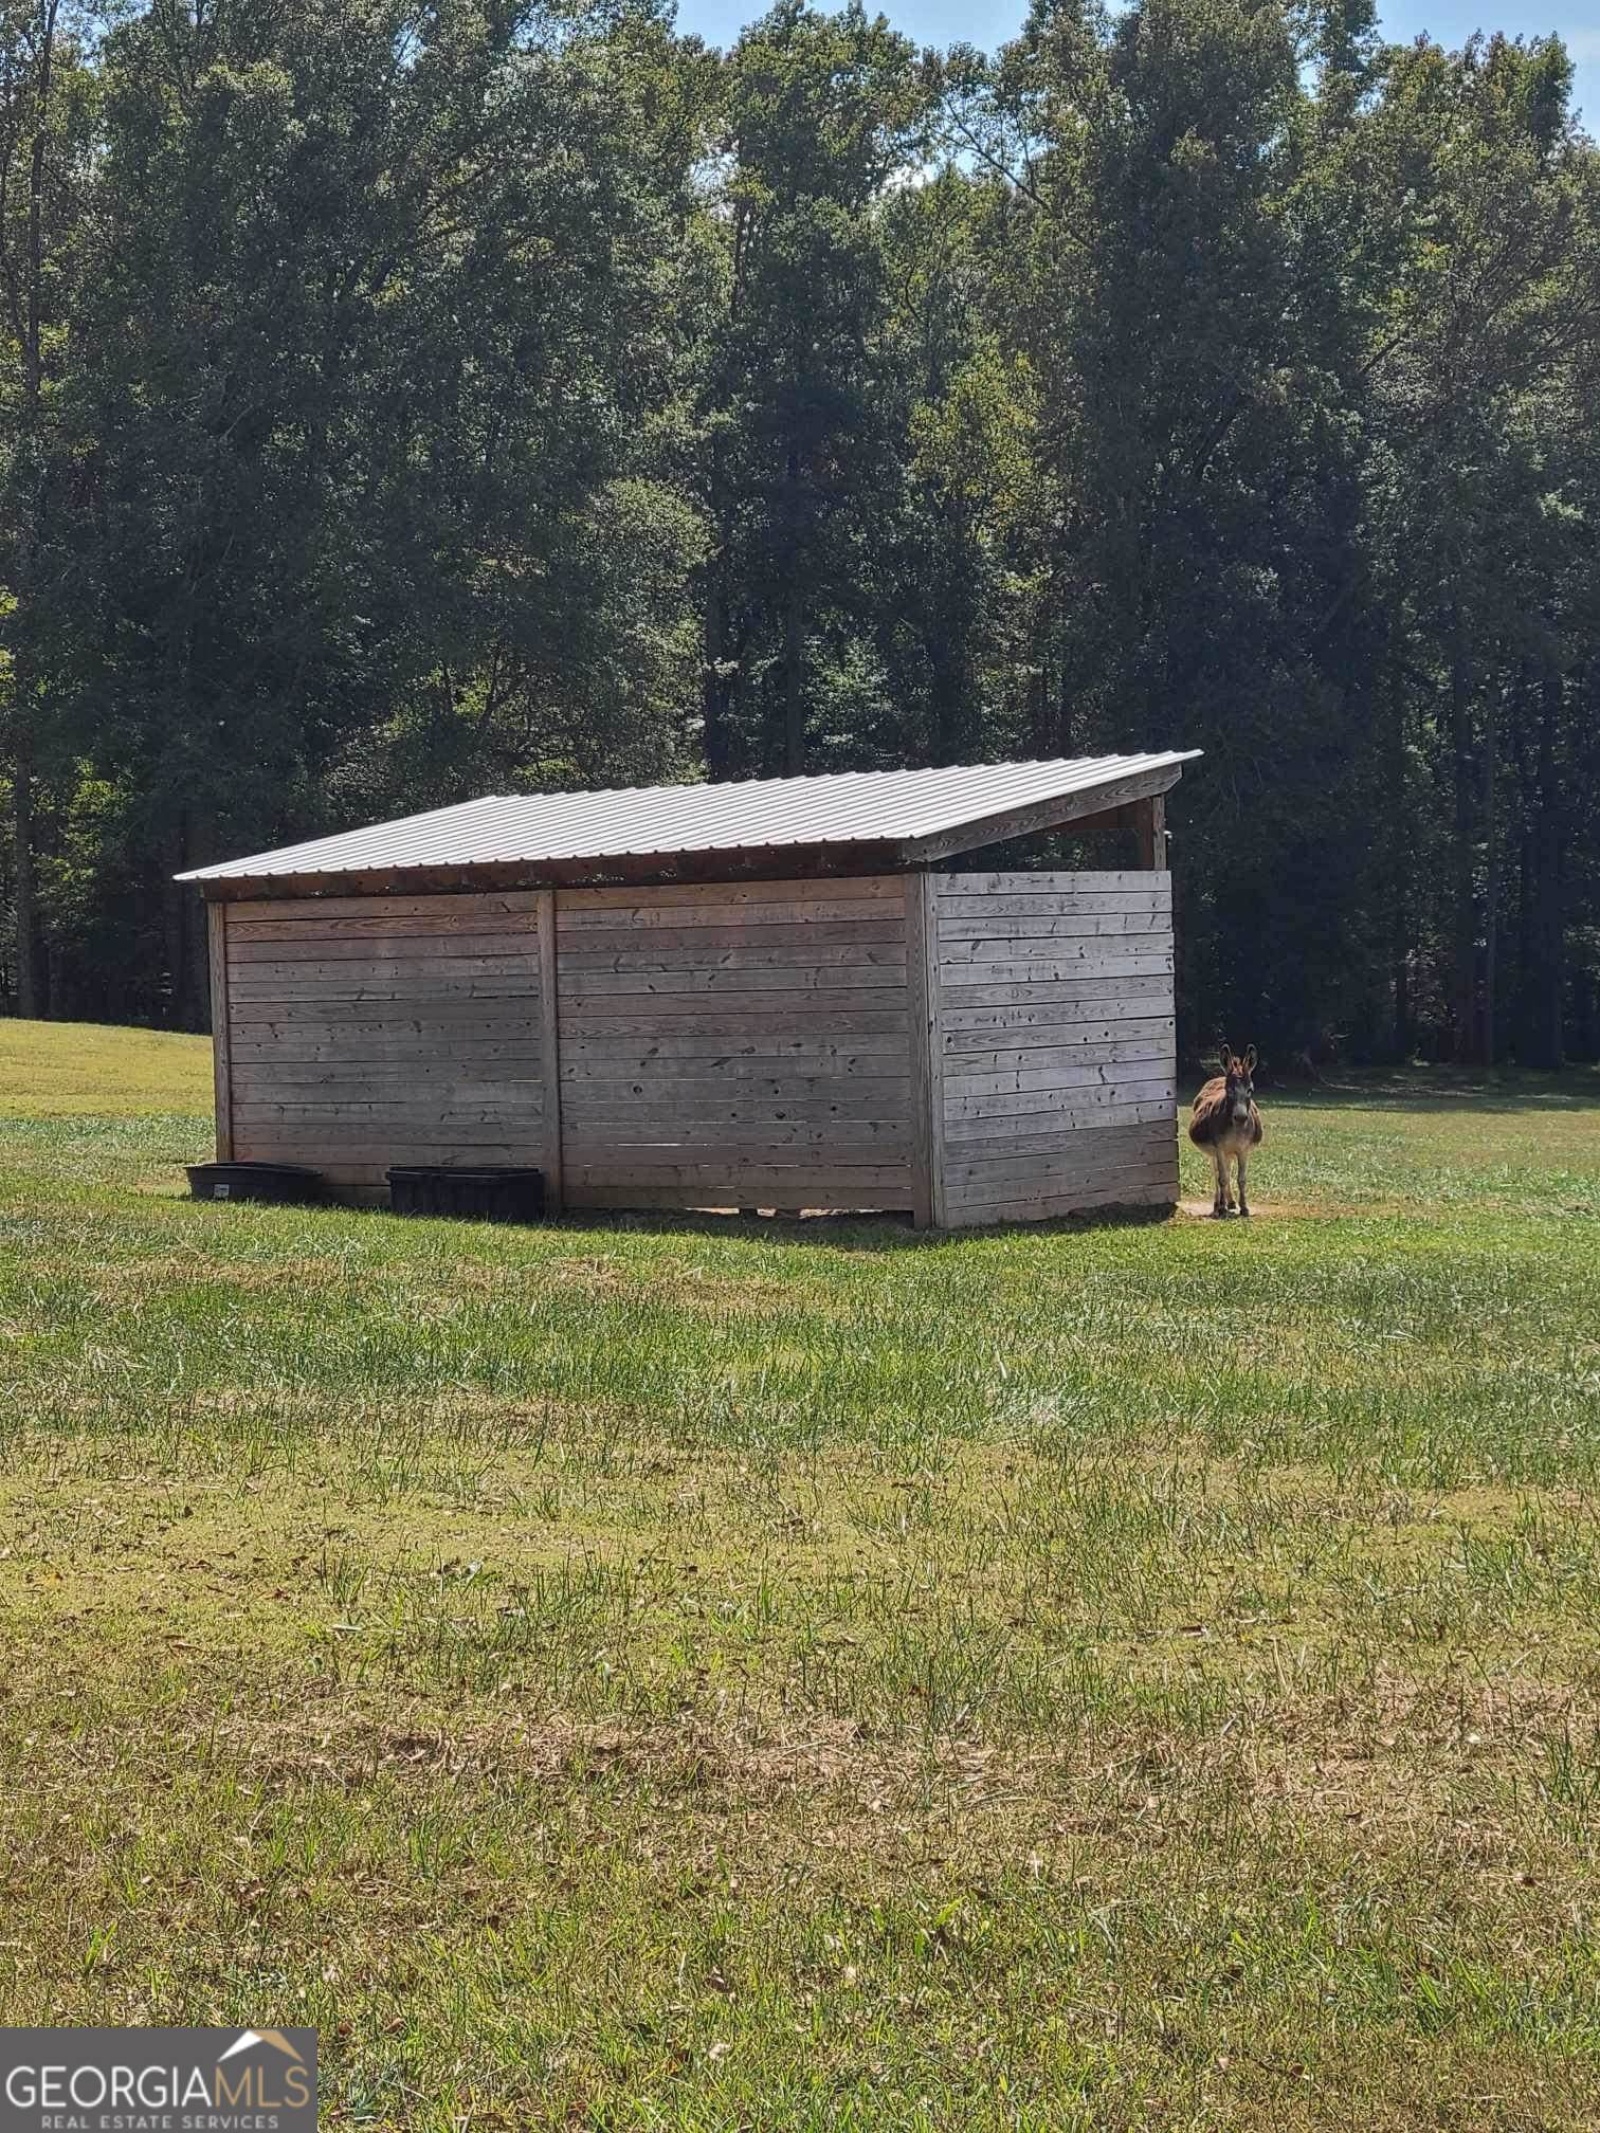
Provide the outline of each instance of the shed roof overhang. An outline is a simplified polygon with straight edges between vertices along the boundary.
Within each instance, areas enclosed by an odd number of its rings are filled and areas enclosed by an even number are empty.
[[[183,873],[211,898],[458,890],[877,873],[914,869],[1026,835],[1068,827],[1085,831],[1128,819],[1125,810],[1172,789],[1192,751],[578,793],[494,796]]]

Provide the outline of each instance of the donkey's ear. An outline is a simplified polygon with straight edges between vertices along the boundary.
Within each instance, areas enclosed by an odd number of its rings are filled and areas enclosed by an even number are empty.
[[[1244,1063],[1247,1072],[1253,1072],[1257,1062],[1258,1056],[1256,1047],[1251,1043],[1246,1053]]]
[[[1221,1045],[1220,1056],[1220,1064],[1225,1076],[1231,1068],[1233,1056],[1230,1046],[1225,1042]]]

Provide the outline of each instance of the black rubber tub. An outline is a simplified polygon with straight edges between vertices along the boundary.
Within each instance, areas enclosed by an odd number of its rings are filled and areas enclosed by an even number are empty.
[[[541,1220],[545,1211],[544,1178],[539,1169],[422,1167],[392,1167],[387,1174],[394,1213],[525,1223]]]
[[[300,1165],[248,1162],[213,1162],[187,1166],[192,1197],[196,1199],[302,1204],[318,1202],[325,1198],[324,1179],[314,1170]]]

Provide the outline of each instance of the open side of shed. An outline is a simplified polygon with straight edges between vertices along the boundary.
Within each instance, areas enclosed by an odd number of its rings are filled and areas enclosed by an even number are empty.
[[[1102,1204],[1171,1204],[1177,1189],[1172,907],[1161,809],[1184,756],[667,789],[666,795],[574,795],[479,803],[200,872],[210,905],[219,1159],[306,1163],[350,1197],[378,1202],[395,1164],[523,1165],[541,1168],[557,1208],[899,1209],[940,1228],[1053,1215]],[[949,872],[952,856],[1040,828],[1135,826],[1145,867],[1111,872]],[[585,801],[637,820],[674,812],[671,849],[573,851],[559,845],[606,844],[606,822],[581,820]],[[741,796],[769,842],[685,842],[685,795],[713,795],[725,840],[729,795]]]

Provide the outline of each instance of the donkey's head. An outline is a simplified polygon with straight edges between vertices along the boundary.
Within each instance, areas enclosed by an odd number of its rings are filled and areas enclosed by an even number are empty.
[[[1242,1057],[1232,1052],[1230,1047],[1223,1046],[1220,1063],[1226,1083],[1226,1110],[1230,1123],[1241,1126],[1248,1122],[1253,1102],[1253,1071],[1258,1058],[1256,1048],[1252,1044]]]

